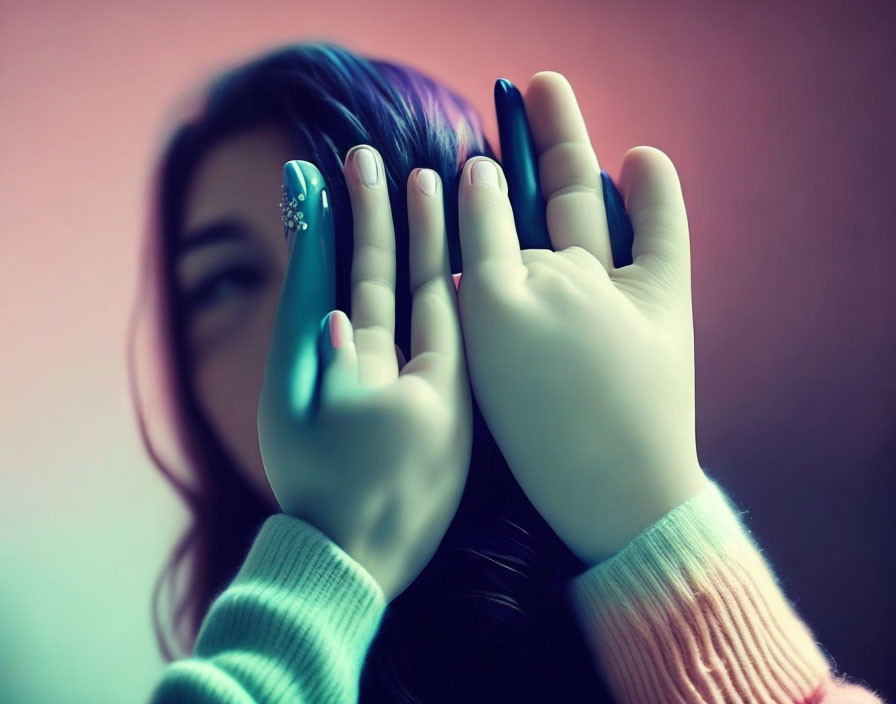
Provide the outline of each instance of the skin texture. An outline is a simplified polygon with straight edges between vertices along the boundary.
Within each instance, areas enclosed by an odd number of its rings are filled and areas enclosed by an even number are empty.
[[[188,337],[194,365],[195,390],[198,401],[241,472],[275,512],[280,510],[268,481],[258,446],[257,406],[275,313],[287,262],[277,198],[280,191],[282,163],[294,157],[284,135],[272,128],[263,128],[236,135],[213,148],[199,166],[190,187],[185,206],[183,237],[186,241],[196,229],[223,218],[237,218],[246,228],[241,239],[207,245],[186,253],[178,262],[177,273],[180,290],[188,297],[214,275],[224,273],[225,277],[214,284],[201,306],[191,307]],[[226,273],[238,266],[253,272],[251,276],[237,272]]]
[[[457,510],[467,478],[472,447],[472,401],[451,273],[439,179],[432,171],[436,193],[428,196],[420,189],[415,168],[407,178],[411,320],[410,358],[400,370],[395,348],[396,250],[392,215],[382,159],[375,149],[362,145],[349,150],[343,168],[353,214],[353,251],[351,271],[351,322],[340,310],[327,318],[336,296],[316,274],[335,269],[334,226],[323,176],[313,164],[300,160],[284,165],[284,177],[308,228],[289,233],[289,262],[275,320],[258,410],[259,443],[268,479],[283,511],[318,528],[366,569],[379,584],[388,602],[403,591],[432,559]],[[315,358],[321,360],[319,403],[308,394]],[[357,168],[366,156],[373,183],[363,184]]]
[[[640,532],[706,486],[696,452],[694,362],[688,225],[679,178],[669,157],[654,147],[634,147],[624,156],[619,185],[634,229],[633,264],[616,269],[613,262],[598,161],[570,83],[560,73],[546,71],[533,75],[525,94],[525,107],[538,159],[540,185],[546,201],[546,219],[553,249],[521,249],[508,196],[508,185],[500,165],[484,156],[465,163],[458,192],[459,224],[464,267],[458,298],[471,383],[484,417],[523,491],[554,531],[585,563],[596,564],[618,552]],[[491,185],[471,182],[471,176],[491,170]]]
[[[680,183],[670,158],[653,147],[636,147],[625,153],[619,185],[635,230],[632,264],[618,269],[613,264],[598,162],[570,84],[561,74],[547,71],[534,74],[525,93],[525,107],[534,142],[552,249],[520,249],[504,175],[497,163],[496,189],[471,183],[471,171],[483,158],[472,159],[464,165],[458,202],[465,273],[456,292],[471,385],[488,424],[521,487],[555,532],[585,563],[596,563],[616,553],[642,530],[703,488],[705,479],[697,458],[694,415],[694,368],[688,225]],[[283,162],[293,157],[277,132],[261,130],[232,139],[208,155],[192,186],[187,214],[188,230],[225,215],[238,216],[254,231],[243,257],[256,262],[263,274],[254,285],[210,305],[191,325],[198,395],[225,443],[260,493],[277,507],[259,451],[257,401],[287,259],[275,202]],[[404,365],[394,354],[394,341],[381,333],[392,326],[385,318],[356,337],[364,347],[376,341],[377,352],[356,358],[361,385],[385,386]],[[352,199],[354,216],[389,225],[388,200],[365,197]],[[361,297],[353,291],[353,311],[375,306],[391,314],[395,299],[381,300],[386,288],[378,284]],[[462,485],[452,485],[437,511],[439,530],[447,528],[445,507],[458,498]],[[375,551],[358,548],[361,562],[373,572],[378,568],[363,558],[390,554],[380,544]],[[403,589],[410,574],[397,567],[383,579]],[[363,528],[339,541],[343,547],[364,545]],[[379,273],[365,276],[389,281],[394,272],[381,256]],[[452,469],[468,446],[453,456],[441,446],[443,463]],[[276,497],[298,496],[281,477]],[[373,443],[363,423],[356,427],[358,439]],[[296,510],[320,528],[328,517],[302,514]],[[409,558],[417,571],[427,548]],[[435,402],[431,396],[433,414],[453,407]],[[346,182],[355,190],[358,180],[347,169]],[[338,483],[329,487],[334,498],[343,490]],[[441,387],[443,401],[448,398],[450,384]],[[202,263],[192,263],[194,281]],[[290,476],[282,466],[275,475]]]
[[[177,263],[177,278],[182,295],[189,297],[211,282],[203,301],[191,307],[188,335],[194,367],[194,388],[197,399],[240,471],[274,512],[280,509],[266,475],[258,444],[257,407],[276,310],[287,264],[287,255],[280,216],[275,200],[280,193],[282,164],[296,156],[285,135],[271,126],[241,133],[214,146],[199,164],[186,197],[182,240],[187,242],[198,229],[221,220],[236,220],[243,225],[242,237],[189,250]],[[398,368],[402,369],[407,361],[396,344]]]
[[[320,407],[312,412],[294,394],[297,365],[307,344],[307,326],[302,322],[313,312],[312,331],[321,329],[309,302],[315,295],[314,261],[333,268],[332,249],[322,258],[323,244],[334,239],[323,177],[312,164],[301,162],[309,189],[303,202],[308,228],[285,241],[272,195],[278,192],[282,164],[293,157],[279,134],[262,128],[230,140],[209,154],[196,175],[187,202],[185,241],[217,219],[238,219],[246,231],[243,242],[199,249],[179,261],[178,279],[192,316],[189,334],[198,400],[243,473],[273,507],[316,526],[365,568],[378,583],[387,602],[402,592],[430,561],[455,514],[465,486],[472,445],[472,402],[457,311],[456,288],[451,276],[439,178],[434,174],[435,196],[422,192],[415,168],[407,178],[410,237],[411,355],[406,364],[394,342],[395,282],[395,243],[388,192],[383,181],[370,187],[360,183],[350,149],[343,170],[351,199],[354,243],[351,286],[353,321],[340,312],[333,318],[341,329],[339,349],[322,357]],[[248,285],[219,288],[203,302],[203,283],[229,263],[253,269]],[[379,174],[383,173],[382,158],[371,148]]]

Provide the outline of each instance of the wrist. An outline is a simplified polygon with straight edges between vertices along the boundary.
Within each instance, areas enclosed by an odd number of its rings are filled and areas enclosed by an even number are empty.
[[[615,523],[608,523],[600,544],[600,549],[591,553],[578,556],[589,568],[612,558],[644,533],[649,531],[672,511],[705,490],[708,485],[708,479],[703,470],[696,461],[687,465],[687,469],[679,469],[674,474],[662,476],[662,481],[651,481],[647,486],[637,487],[632,490],[634,497],[626,505],[624,501]],[[643,471],[633,475],[641,477],[656,477],[660,474],[655,471]]]
[[[738,698],[730,682],[750,681],[755,702],[778,700],[781,691],[792,692],[787,701],[809,701],[814,688],[828,677],[828,664],[809,629],[792,608],[749,530],[741,519],[742,513],[714,481],[707,478],[704,490],[676,508],[637,537],[617,555],[570,580],[567,591],[574,614],[619,701],[661,701],[664,681],[681,682],[681,691],[718,693],[718,697]],[[650,678],[631,676],[647,669],[658,677]],[[693,668],[694,662],[710,664],[709,668]]]

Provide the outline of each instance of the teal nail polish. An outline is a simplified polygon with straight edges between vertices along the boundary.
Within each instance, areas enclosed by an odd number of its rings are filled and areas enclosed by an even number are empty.
[[[314,412],[319,406],[320,360],[318,345],[321,319],[335,308],[336,287],[335,238],[328,194],[323,176],[316,166],[307,161],[294,160],[284,163],[282,172],[283,180],[281,204],[281,218],[289,252],[287,265],[275,320],[269,364],[279,365],[276,373],[286,386],[291,414],[303,417]]]

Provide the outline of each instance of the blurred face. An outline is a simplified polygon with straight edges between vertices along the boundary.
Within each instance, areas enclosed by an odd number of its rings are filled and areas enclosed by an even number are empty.
[[[198,167],[187,195],[177,273],[188,322],[187,333],[194,371],[194,388],[198,401],[242,473],[274,511],[280,510],[267,480],[258,445],[256,415],[271,331],[286,263],[286,252],[279,207],[282,164],[297,156],[284,135],[271,126],[241,133],[223,142],[209,152]]]

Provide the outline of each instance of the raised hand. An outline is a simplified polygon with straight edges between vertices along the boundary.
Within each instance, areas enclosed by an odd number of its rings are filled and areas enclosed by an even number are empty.
[[[653,147],[636,147],[626,152],[621,171],[620,186],[633,227],[632,265],[614,267],[599,165],[571,86],[561,74],[542,71],[531,78],[524,101],[537,157],[548,231],[553,249],[521,249],[502,168],[491,160],[479,156],[466,162],[459,184],[459,220],[463,262],[458,301],[471,384],[483,415],[522,489],[559,537],[586,563],[594,564],[612,555],[666,512],[699,491],[706,481],[697,458],[695,432],[693,338],[688,224],[679,179],[670,159]]]
[[[322,173],[307,161],[291,161],[284,164],[284,223],[289,259],[276,315],[258,410],[259,443],[267,477],[283,512],[313,524],[369,571],[390,601],[407,587],[432,558],[459,505],[468,472],[472,443],[472,404],[456,305],[456,289],[451,277],[439,177],[429,170],[435,195],[427,195],[418,184],[418,168],[407,180],[412,308],[410,359],[400,368],[394,339],[395,283],[395,238],[382,158],[366,144],[348,152],[344,167],[354,217],[351,322],[341,310],[320,321],[335,306],[333,220]],[[361,174],[373,176],[371,186],[362,182]],[[370,155],[366,163],[353,157]]]

